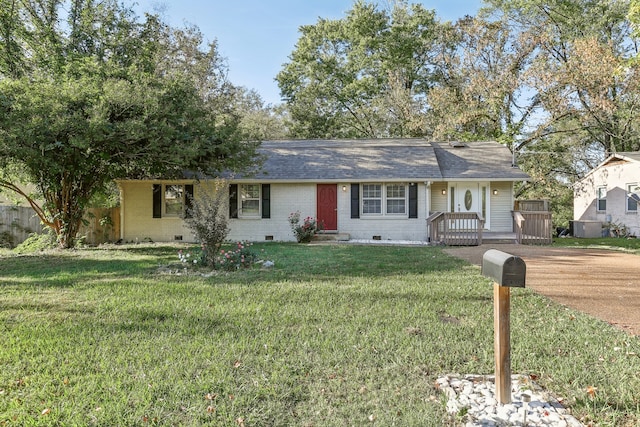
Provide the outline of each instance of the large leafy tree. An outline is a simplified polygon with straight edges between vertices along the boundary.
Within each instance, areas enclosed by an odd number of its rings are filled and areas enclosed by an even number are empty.
[[[315,25],[307,25],[300,28],[301,35],[290,58],[276,78],[290,115],[292,135],[301,137],[371,137],[423,135],[425,130],[423,125],[425,104],[424,97],[432,79],[433,49],[438,27],[434,12],[417,5],[409,5],[403,1],[394,2],[391,10],[380,10],[376,5],[358,0],[342,20],[320,19]]]
[[[515,34],[506,20],[491,21],[481,18],[468,16],[447,27],[441,33],[441,46],[437,64],[438,83],[428,91],[430,124],[436,138],[462,140],[498,140],[512,148],[517,136],[522,134],[537,106],[536,98],[528,96],[524,77],[536,47],[528,33]]]
[[[638,64],[631,60],[637,56],[637,43],[628,20],[629,2],[624,0],[607,1],[595,0],[528,0],[489,0],[492,12],[509,21],[516,32],[529,33],[536,46],[532,62],[525,74],[526,83],[539,108],[527,123],[528,132],[522,132],[514,146],[521,166],[535,179],[525,188],[527,196],[551,198],[554,204],[557,221],[571,219],[572,190],[568,185],[579,179],[609,154],[618,151],[640,150],[640,124],[636,115],[640,104],[640,78]]]
[[[202,37],[196,29],[177,30],[170,28],[151,15],[143,22],[115,1],[71,0],[0,0],[0,172],[0,187],[18,192],[26,198],[44,223],[56,231],[60,248],[72,247],[85,210],[93,196],[116,178],[178,177],[187,169],[213,173],[223,168],[242,168],[252,162],[256,144],[242,143],[238,125],[241,116],[233,106],[234,87],[227,82],[225,69],[214,43],[202,50]],[[22,192],[19,180],[31,183],[38,189],[38,198]]]
[[[462,19],[443,34],[438,82],[429,93],[431,122],[436,136],[469,139],[495,139],[505,143],[514,151],[520,166],[532,176],[532,182],[521,189],[528,197],[553,199],[557,220],[569,220],[572,191],[567,185],[580,178],[606,155],[616,151],[638,150],[640,141],[640,129],[637,115],[640,99],[640,81],[637,63],[631,60],[637,56],[637,44],[628,21],[629,1],[571,0],[486,0],[487,7],[478,17]]]
[[[631,0],[630,3],[629,19],[633,25],[634,31],[634,35],[637,37],[640,33],[640,0]]]
[[[519,29],[532,35],[537,45],[536,55],[528,72],[528,84],[535,92],[545,115],[535,117],[537,121],[530,126],[534,130],[519,144],[521,148],[539,141],[552,139],[562,135],[581,145],[582,152],[600,152],[598,158],[616,151],[629,151],[640,149],[640,128],[637,118],[637,111],[640,106],[640,78],[638,65],[631,61],[638,53],[638,45],[628,18],[630,3],[624,0],[607,1],[597,0],[535,0],[531,1],[515,0],[488,0],[492,12],[501,14]],[[588,166],[593,162],[584,159]]]

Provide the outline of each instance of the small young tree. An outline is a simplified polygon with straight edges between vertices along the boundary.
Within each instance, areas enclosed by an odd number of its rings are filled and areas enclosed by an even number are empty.
[[[186,224],[193,232],[202,245],[203,251],[203,261],[206,265],[213,266],[215,257],[226,238],[229,232],[227,211],[228,185],[228,181],[220,179],[215,181],[211,186],[200,185],[201,190],[191,201],[191,205],[187,210],[184,220]]]

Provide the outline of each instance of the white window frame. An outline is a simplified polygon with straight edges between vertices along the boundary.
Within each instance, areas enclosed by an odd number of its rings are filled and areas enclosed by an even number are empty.
[[[375,183],[361,183],[360,212],[362,218],[369,218],[374,217],[378,218],[382,217],[403,218],[408,218],[408,200],[409,196],[408,185],[407,183],[384,183],[379,182]],[[400,213],[393,213],[387,212],[390,206],[388,202],[394,200],[404,200],[404,212]],[[365,212],[365,205],[367,201],[378,201],[380,207],[379,211],[373,212]],[[393,196],[389,196],[389,191],[394,187],[402,187],[404,195],[403,197]],[[377,186],[379,189],[379,194],[372,194],[371,191],[365,191],[365,186]]]
[[[162,196],[162,213],[163,217],[181,217],[183,216],[186,204],[185,201],[186,193],[184,184],[164,184],[162,188],[163,191]],[[171,188],[179,188],[179,197],[170,197],[166,197]],[[179,211],[174,211],[174,209],[168,209],[168,201],[177,200],[171,206],[180,206]],[[179,204],[177,201],[180,198]]]
[[[254,184],[238,184],[238,190],[239,194],[238,201],[238,218],[260,218],[262,210],[262,189],[260,184],[256,183]],[[244,201],[257,201],[257,212],[245,212],[244,205]],[[250,195],[246,195],[245,190],[250,187],[257,187],[257,197],[250,197]]]
[[[390,183],[385,185],[384,197],[385,211],[384,209],[385,215],[394,216],[407,216],[408,212],[407,211],[408,196],[407,185],[402,183]],[[389,212],[390,205],[389,201],[403,201],[402,212]],[[389,191],[393,189],[394,187],[402,190],[402,197],[393,195],[390,196]]]
[[[384,211],[383,204],[383,194],[384,188],[383,184],[379,183],[363,183],[361,186],[361,216],[382,216]],[[379,202],[379,211],[373,212],[368,208],[369,212],[365,212],[365,206],[368,201],[374,202],[377,201]],[[365,189],[365,187],[379,187],[376,189]],[[379,193],[377,194],[371,192],[373,191]]]
[[[607,206],[607,187],[605,186],[600,186],[596,187],[596,211],[599,212],[606,212]],[[604,203],[604,209],[601,209],[601,208],[600,204],[602,200]]]
[[[631,214],[638,214],[638,207],[639,203],[628,196],[629,193],[633,193],[640,194],[640,183],[632,183],[626,184],[625,203],[625,212]],[[635,204],[635,209],[630,209],[631,203]]]

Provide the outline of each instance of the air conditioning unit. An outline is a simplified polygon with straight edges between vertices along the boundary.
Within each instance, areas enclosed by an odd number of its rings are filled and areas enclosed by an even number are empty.
[[[573,221],[573,233],[574,237],[585,238],[595,238],[602,237],[602,221],[596,221],[582,220],[580,221]]]

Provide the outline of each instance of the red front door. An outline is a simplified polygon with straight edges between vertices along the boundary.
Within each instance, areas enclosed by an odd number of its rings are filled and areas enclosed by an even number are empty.
[[[329,231],[337,231],[337,184],[317,184],[317,219],[319,223],[323,225],[323,229]]]

